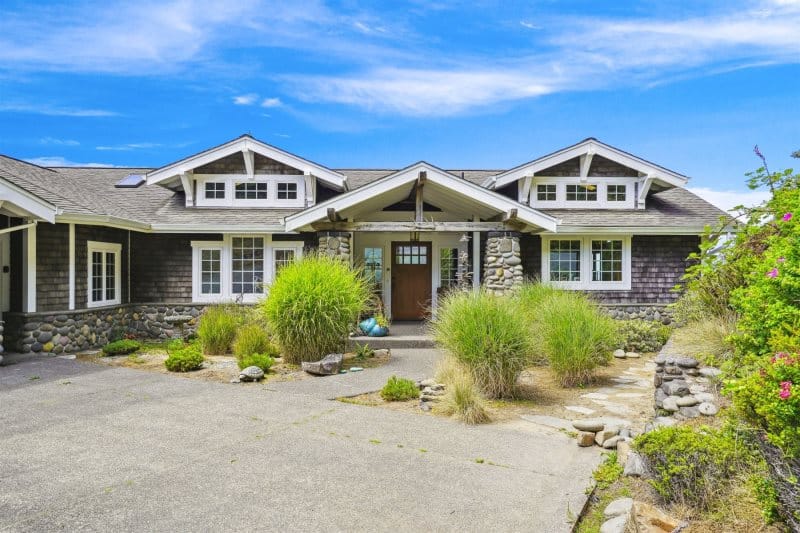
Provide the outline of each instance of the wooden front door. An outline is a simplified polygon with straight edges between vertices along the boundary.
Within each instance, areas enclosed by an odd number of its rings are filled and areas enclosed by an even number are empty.
[[[431,306],[432,280],[431,252],[432,247],[430,242],[392,242],[392,255],[391,259],[392,269],[392,320],[420,320],[425,318]]]

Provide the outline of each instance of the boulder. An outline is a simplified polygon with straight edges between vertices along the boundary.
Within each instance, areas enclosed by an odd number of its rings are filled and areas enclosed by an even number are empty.
[[[611,518],[624,515],[628,515],[631,511],[634,503],[632,498],[620,498],[608,504],[604,511],[604,516],[607,518]]]
[[[621,349],[618,349],[613,352],[613,357],[623,359],[627,356],[626,355],[625,351]]]
[[[665,533],[683,529],[687,525],[671,517],[662,511],[644,502],[635,501],[633,507],[634,520],[636,521],[636,530],[640,532],[653,533]]]
[[[434,378],[431,378],[423,380],[420,383],[420,388],[430,387],[437,384],[437,382]]]
[[[697,359],[690,357],[681,357],[676,359],[676,364],[679,366],[685,368],[695,368],[699,366],[699,362]]]
[[[717,406],[710,402],[702,402],[698,407],[698,411],[702,414],[708,416],[712,416],[716,415],[719,410]]]
[[[626,532],[629,519],[629,514],[618,516],[608,520],[603,523],[600,528],[600,533],[624,533]]]
[[[610,428],[608,429],[604,429],[595,433],[595,443],[600,446],[604,446],[605,442],[613,437],[617,436],[619,432],[618,428]]]
[[[579,447],[589,447],[594,445],[595,434],[591,432],[580,431],[577,436],[577,443]]]
[[[662,388],[667,395],[672,396],[685,396],[689,394],[689,389],[688,385],[686,381],[680,380],[674,380],[664,383],[662,386]]]
[[[604,422],[600,420],[588,419],[583,420],[576,420],[572,422],[574,428],[579,431],[590,432],[594,433],[603,430],[605,426]]]
[[[693,406],[691,407],[681,407],[679,411],[679,415],[687,419],[696,418],[700,415],[698,408]]]
[[[623,441],[623,438],[618,435],[607,439],[603,442],[602,447],[605,449],[616,449],[619,443]]]
[[[337,353],[329,354],[319,361],[315,362],[303,362],[301,366],[302,370],[308,373],[316,375],[333,375],[338,374],[341,369],[343,358],[343,354]]]
[[[676,397],[672,396],[669,396],[663,400],[661,408],[666,411],[673,412],[678,412],[679,408]]]
[[[715,396],[713,394],[705,392],[694,393],[694,398],[698,400],[699,403],[709,402],[713,402],[715,400]]]
[[[643,460],[639,454],[635,452],[630,452],[627,459],[623,472],[623,476],[638,477],[644,477],[646,473],[646,469]]]
[[[260,368],[256,366],[251,366],[247,367],[240,372],[239,377],[240,381],[246,382],[253,381],[258,381],[264,378],[264,371]]]

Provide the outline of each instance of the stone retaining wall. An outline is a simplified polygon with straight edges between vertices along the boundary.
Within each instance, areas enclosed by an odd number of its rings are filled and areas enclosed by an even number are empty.
[[[655,321],[667,325],[671,324],[673,320],[673,310],[666,305],[658,305],[614,304],[601,304],[601,305],[609,314],[614,319],[624,320],[639,319],[649,321]]]
[[[137,338],[164,339],[179,337],[195,332],[197,320],[205,306],[200,304],[127,304],[120,306],[56,313],[13,313],[5,315],[7,327],[6,336],[12,349],[24,353],[34,352],[53,353],[72,352],[100,347],[125,335],[131,335]]]

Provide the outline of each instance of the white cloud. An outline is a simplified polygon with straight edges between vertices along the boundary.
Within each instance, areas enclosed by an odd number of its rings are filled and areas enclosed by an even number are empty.
[[[142,142],[144,143],[128,143],[119,145],[107,146],[96,146],[95,149],[99,151],[130,151],[142,149],[149,149],[161,147],[162,145],[158,143]]]
[[[251,105],[255,103],[258,99],[258,95],[253,93],[241,95],[233,97],[233,103],[236,105]]]
[[[528,21],[522,20],[521,22],[520,20],[520,25],[528,29],[537,30],[542,29],[542,27],[534,23]]]
[[[31,158],[24,160],[30,163],[44,167],[114,167],[115,165],[104,163],[98,163],[94,162],[90,163],[81,163],[72,161],[60,156],[42,156],[44,157]]]
[[[733,190],[722,191],[704,187],[688,188],[689,190],[722,210],[729,211],[740,204],[746,207],[753,207],[758,205],[769,199],[770,195],[769,191],[731,191]]]
[[[65,146],[79,146],[80,142],[75,140],[65,139],[61,139],[50,137],[45,137],[39,140],[40,144],[46,145]]]
[[[282,102],[279,98],[275,97],[270,97],[265,99],[260,103],[261,107],[268,108],[273,108],[283,106]]]
[[[90,109],[72,108],[53,106],[46,104],[41,105],[25,104],[0,104],[0,112],[35,114],[50,116],[85,117],[105,117],[118,116],[119,114],[115,112],[101,109]]]

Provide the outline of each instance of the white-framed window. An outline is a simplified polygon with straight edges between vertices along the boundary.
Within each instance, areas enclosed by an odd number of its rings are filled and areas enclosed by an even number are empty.
[[[253,208],[286,207],[306,207],[306,181],[304,175],[277,175],[257,174],[252,177],[239,174],[196,174],[192,176],[196,182],[197,194],[195,201],[197,207],[244,207]]]
[[[604,235],[600,236],[546,236],[542,238],[542,280],[567,289],[594,290],[631,290],[631,235]]]
[[[579,177],[536,177],[531,190],[530,201],[532,207],[576,209],[635,209],[635,204],[631,188],[633,178],[621,177],[592,177],[590,183],[582,182]]]
[[[439,249],[440,255],[439,259],[440,265],[440,287],[447,288],[456,286],[458,282],[458,263],[459,249],[455,247],[445,247]]]
[[[268,184],[265,182],[240,182],[235,184],[235,199],[240,200],[266,200],[268,196]]]
[[[298,183],[284,182],[277,182],[277,200],[292,200],[297,199],[298,187]]]
[[[538,184],[536,187],[537,201],[543,202],[548,201],[553,201],[553,202],[557,200],[557,188],[556,184]]]
[[[364,270],[366,277],[374,282],[376,286],[381,287],[383,280],[383,247],[364,247]]]
[[[200,274],[201,278],[200,289],[200,294],[207,296],[220,295],[222,292],[222,250],[219,248],[205,248],[200,250]]]
[[[264,262],[264,237],[233,237],[231,241],[232,276],[231,293],[235,295],[256,294],[263,294],[263,285],[265,281]]]
[[[88,298],[87,307],[94,307],[121,304],[121,256],[122,244],[92,241],[87,241],[87,259],[88,283],[87,288]]]
[[[607,191],[606,198],[608,202],[626,202],[626,185],[609,184],[606,189]]]
[[[566,189],[566,199],[568,202],[573,201],[597,201],[597,184],[588,184],[584,185],[578,184],[567,184]]]
[[[205,194],[204,195],[205,199],[218,200],[225,199],[225,192],[226,186],[225,182],[206,182],[204,189]]]

